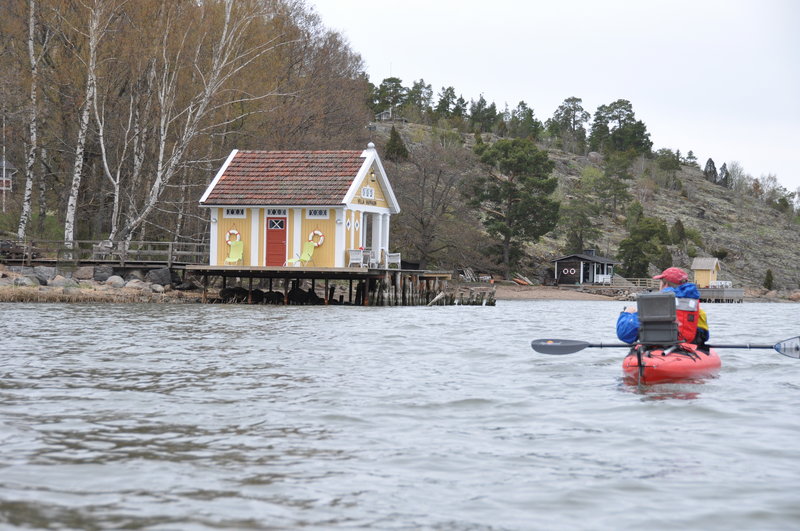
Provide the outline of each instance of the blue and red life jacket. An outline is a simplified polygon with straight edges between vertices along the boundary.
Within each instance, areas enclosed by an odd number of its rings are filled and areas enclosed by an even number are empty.
[[[678,340],[682,342],[694,343],[697,332],[699,318],[700,304],[699,300],[700,294],[695,284],[691,283],[685,283],[675,287],[666,287],[661,291],[668,292],[674,292],[676,297],[676,314],[678,325]]]
[[[662,291],[675,293],[676,299],[676,317],[678,324],[678,338],[680,342],[695,343],[700,319],[700,294],[695,284],[691,283],[685,283],[675,287],[666,287]],[[620,340],[630,344],[634,343],[638,338],[639,322],[637,313],[621,312],[617,322],[617,335]],[[704,330],[704,340],[708,338],[708,329],[706,324]]]

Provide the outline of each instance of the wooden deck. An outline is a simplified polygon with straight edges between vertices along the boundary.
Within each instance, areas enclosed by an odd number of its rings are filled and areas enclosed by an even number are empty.
[[[291,290],[304,289],[309,283],[311,292],[316,293],[317,283],[324,283],[324,295],[320,300],[323,304],[392,305],[445,305],[452,304],[475,305],[495,305],[494,289],[477,289],[469,287],[450,287],[451,272],[445,271],[373,268],[271,267],[249,266],[216,266],[200,265],[208,262],[208,246],[204,244],[138,241],[123,244],[104,241],[39,241],[35,242],[13,242],[12,252],[0,256],[0,262],[13,266],[29,267],[48,266],[63,272],[70,272],[84,266],[103,266],[112,268],[114,273],[123,276],[132,270],[147,270],[168,268],[179,273],[182,279],[192,275],[203,278],[204,301],[213,302],[207,293],[211,284],[221,281],[223,289],[227,288],[232,278],[239,287],[230,301],[254,303],[264,292],[258,287],[254,287],[254,280],[262,287],[268,287],[271,302],[287,304],[293,303]],[[243,289],[246,293],[245,300],[240,296]],[[282,293],[282,301],[275,300]],[[341,296],[344,288],[347,297]],[[339,296],[333,295],[338,288]]]
[[[203,302],[209,302],[208,293],[209,285],[215,277],[222,278],[222,288],[219,293],[235,295],[233,291],[225,292],[231,278],[247,292],[247,300],[239,301],[251,303],[262,297],[263,292],[254,298],[254,279],[267,289],[266,299],[275,303],[278,295],[282,295],[282,304],[300,303],[294,294],[299,290],[316,294],[318,281],[324,284],[321,304],[345,304],[369,306],[403,306],[437,304],[477,304],[476,297],[465,297],[463,293],[449,289],[448,282],[451,278],[451,272],[398,269],[364,268],[284,267],[186,265],[186,273],[202,277],[204,293]],[[489,297],[483,297],[480,303],[487,303]],[[340,293],[346,287],[346,296]],[[494,304],[493,293],[490,304]],[[340,295],[335,295],[337,287]],[[229,297],[222,295],[223,301]]]
[[[730,303],[740,303],[744,301],[744,289],[740,288],[699,288],[701,302]]]

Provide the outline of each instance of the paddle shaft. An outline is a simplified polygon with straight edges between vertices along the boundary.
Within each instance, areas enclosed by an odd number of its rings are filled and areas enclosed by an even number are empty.
[[[706,348],[725,349],[775,349],[775,344],[707,344],[702,346]],[[583,348],[623,348],[632,347],[633,345],[625,343],[589,343]]]
[[[531,347],[536,351],[541,353],[557,355],[571,354],[589,348],[629,348],[634,346],[626,343],[591,343],[579,340],[559,339],[536,339],[531,342]],[[738,344],[727,344],[705,345],[705,348],[726,349],[771,349],[789,357],[800,359],[800,337],[796,337],[774,344],[756,344],[752,343]]]

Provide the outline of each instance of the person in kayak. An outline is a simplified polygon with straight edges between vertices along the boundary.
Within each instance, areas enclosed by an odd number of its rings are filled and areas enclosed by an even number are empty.
[[[661,280],[660,291],[675,293],[679,341],[696,344],[701,348],[709,338],[709,333],[706,315],[699,305],[700,294],[696,285],[688,281],[688,274],[680,268],[671,267],[666,269],[660,274],[652,278]],[[618,339],[626,343],[633,344],[637,341],[640,326],[636,307],[626,307],[618,318],[616,327]]]

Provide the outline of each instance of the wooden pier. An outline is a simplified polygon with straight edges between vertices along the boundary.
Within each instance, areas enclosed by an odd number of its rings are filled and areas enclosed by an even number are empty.
[[[734,288],[727,287],[723,288],[699,288],[701,302],[728,303],[742,303],[744,300],[744,289],[740,288]]]
[[[346,304],[366,306],[477,305],[495,305],[495,293],[493,285],[480,288],[451,284],[451,272],[408,269],[355,267],[351,268],[230,266],[197,265],[208,262],[208,246],[204,244],[140,241],[134,241],[124,244],[93,240],[68,242],[58,241],[12,242],[0,254],[0,262],[10,266],[26,267],[45,266],[53,268],[66,276],[83,266],[105,267],[113,274],[123,276],[137,270],[143,272],[167,268],[185,281],[191,276],[201,277],[205,302],[220,302],[290,304]],[[220,286],[219,295],[210,293],[209,288]],[[298,291],[306,293],[305,301]]]
[[[238,266],[212,266],[186,265],[186,273],[202,277],[204,302],[263,304],[343,304],[365,306],[409,306],[432,305],[495,305],[494,289],[480,290],[450,286],[451,273],[442,271],[371,268],[270,267]],[[218,297],[209,297],[209,288],[212,282],[222,282]],[[230,286],[232,279],[236,286]]]

